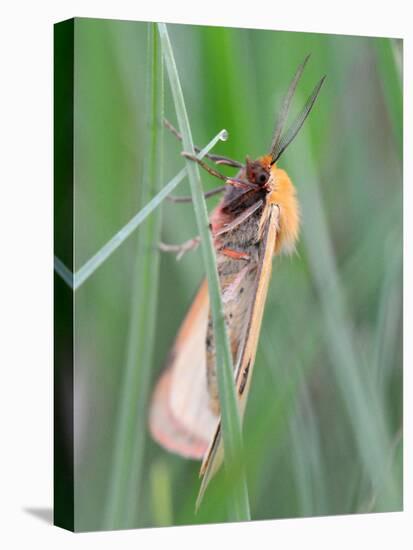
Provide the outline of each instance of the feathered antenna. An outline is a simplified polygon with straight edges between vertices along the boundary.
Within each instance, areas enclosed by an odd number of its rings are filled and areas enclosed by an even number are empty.
[[[311,55],[307,55],[303,62],[298,68],[289,87],[282,106],[277,122],[271,146],[271,151],[272,165],[277,161],[288,146],[293,140],[302,126],[312,109],[326,76],[322,77],[313,90],[304,107],[284,135],[282,135],[287,118],[289,109],[296,89],[299,81],[310,56]]]

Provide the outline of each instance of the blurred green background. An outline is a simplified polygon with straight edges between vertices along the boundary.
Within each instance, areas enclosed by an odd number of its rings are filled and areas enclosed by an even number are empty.
[[[289,173],[298,190],[302,211],[302,232],[296,256],[275,259],[244,428],[248,485],[252,519],[261,519],[400,510],[402,506],[402,48],[401,40],[197,26],[168,25],[195,143],[203,146],[224,127],[229,131],[230,140],[215,147],[214,152],[242,160],[268,152],[277,111],[296,68],[308,53],[312,54],[291,110],[298,113],[316,82],[326,73],[327,79],[308,122],[278,164]],[[141,449],[117,448],[122,400],[125,396],[125,373],[135,272],[138,229],[75,294],[75,528],[80,531],[127,527],[142,527],[227,521],[222,474],[212,482],[199,513],[195,515],[199,463],[170,455],[145,435]],[[75,19],[75,266],[77,270],[141,208],[142,173],[145,154],[148,67],[146,23],[87,19]],[[199,250],[177,262],[171,254],[161,256],[154,353],[149,392],[153,386],[185,313],[204,274]],[[192,205],[164,202],[162,206],[162,241],[176,244],[197,235]],[[163,177],[165,184],[183,167],[179,143],[165,130],[163,138]],[[165,116],[177,123],[168,83],[165,77]],[[120,466],[124,482],[115,498],[112,487]],[[210,175],[202,175],[206,191],[217,184]],[[189,185],[185,179],[176,193],[189,194]],[[139,418],[135,429],[146,427],[146,419]],[[142,482],[136,482],[135,462]],[[148,253],[153,253],[154,243],[148,243]],[[211,209],[219,199],[209,199]],[[113,516],[113,498],[118,512]]]

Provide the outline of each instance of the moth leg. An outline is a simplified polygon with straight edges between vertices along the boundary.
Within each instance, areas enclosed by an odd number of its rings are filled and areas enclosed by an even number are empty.
[[[197,236],[181,244],[169,244],[161,242],[158,245],[159,249],[164,252],[169,252],[176,253],[176,258],[178,261],[182,258],[184,254],[190,251],[195,250],[199,246],[200,242],[200,238],[201,237]]]
[[[225,165],[236,168],[243,168],[244,166],[241,162],[231,159],[227,157],[213,154],[208,154],[205,156],[214,162],[219,165]],[[198,152],[201,152],[197,150],[199,149],[198,146],[195,150]]]
[[[257,190],[259,186],[249,183],[248,181],[237,178],[233,178],[226,176],[218,171],[212,168],[202,160],[191,154],[186,152],[182,152],[181,155],[197,163],[206,171],[212,175],[224,181],[228,184],[241,189],[250,190]]]
[[[222,180],[226,182],[229,178],[223,174],[212,168],[202,160],[191,154],[186,152],[181,152],[182,156],[191,160],[198,163],[202,168],[215,177]]]
[[[217,155],[211,154],[207,154],[206,157],[217,164],[222,164],[233,167],[238,168],[242,168],[243,164],[240,162],[229,158],[224,156]],[[167,129],[171,131],[171,132],[178,140],[182,141],[182,136],[174,126],[166,119],[164,119],[164,124]],[[195,151],[199,153],[201,150],[198,146],[194,146]]]
[[[170,195],[166,197],[168,201],[179,203],[185,203],[192,202],[192,196],[179,196]],[[203,194],[205,198],[208,198],[225,191],[227,187],[226,185],[223,185],[209,191]]]

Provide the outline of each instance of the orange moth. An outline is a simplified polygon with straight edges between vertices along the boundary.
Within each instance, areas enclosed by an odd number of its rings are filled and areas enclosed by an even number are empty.
[[[309,57],[308,55],[296,72],[285,97],[277,122],[269,153],[253,161],[247,157],[245,164],[218,155],[207,155],[209,159],[219,165],[224,164],[239,169],[235,178],[227,177],[195,157],[184,153],[216,177],[224,181],[225,185],[205,195],[209,196],[217,192],[224,192],[224,196],[210,216],[210,221],[216,254],[224,313],[233,359],[236,390],[241,417],[244,413],[249,391],[261,324],[272,267],[272,255],[293,252],[299,234],[299,207],[295,189],[287,173],[277,166],[277,161],[295,137],[312,109],[325,77],[318,82],[303,109],[284,133],[288,111],[297,85]],[[204,280],[183,322],[169,356],[167,366],[157,383],[151,400],[149,426],[153,438],[165,448],[184,457],[202,460],[200,475],[203,476],[198,502],[202,499],[205,488],[224,460],[220,426],[220,411],[213,330],[209,307],[207,284]],[[194,239],[181,247],[181,252],[196,246],[200,240]],[[176,250],[174,246],[165,245],[166,250]],[[179,137],[178,132],[167,123],[171,130]]]

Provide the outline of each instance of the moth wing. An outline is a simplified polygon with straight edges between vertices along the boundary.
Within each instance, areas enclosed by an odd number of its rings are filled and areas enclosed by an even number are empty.
[[[238,356],[239,358],[236,368],[236,391],[241,419],[244,414],[251,381],[260,330],[272,268],[272,259],[277,235],[279,211],[277,205],[266,205],[262,216],[264,220],[260,251],[259,266],[256,285],[251,297],[251,304],[249,320],[245,338]],[[195,508],[199,507],[206,489],[210,481],[222,464],[224,453],[221,431],[221,425],[219,421],[203,460],[200,473],[203,477]]]
[[[206,350],[205,343],[209,310],[209,300],[206,280],[201,286],[182,324],[171,352],[168,364],[157,383],[152,398],[149,415],[149,428],[154,439],[169,451],[179,454],[187,458],[202,459],[206,451],[217,426],[218,417],[210,410],[206,376]]]

